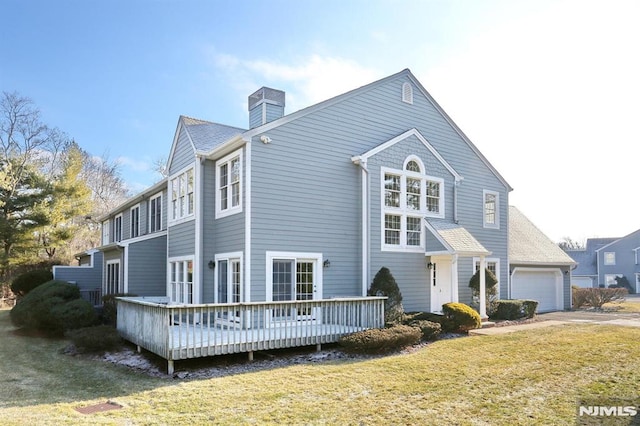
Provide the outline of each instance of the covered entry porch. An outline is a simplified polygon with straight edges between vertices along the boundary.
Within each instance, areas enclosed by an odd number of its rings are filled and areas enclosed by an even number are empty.
[[[170,305],[167,298],[118,297],[117,328],[123,338],[167,360],[169,374],[174,373],[174,360],[247,352],[252,360],[254,351],[323,344],[337,342],[343,335],[371,328],[384,327],[384,297],[366,297],[322,300],[189,305]]]
[[[430,271],[431,307],[431,312],[440,312],[443,304],[451,302],[458,302],[459,287],[458,268],[459,258],[468,257],[479,259],[479,270],[483,270],[487,267],[486,258],[492,254],[463,227],[457,224],[442,221],[424,220],[427,231],[425,256],[430,260],[427,264]],[[479,314],[484,321],[488,318],[486,310],[486,282],[485,274],[480,274]]]

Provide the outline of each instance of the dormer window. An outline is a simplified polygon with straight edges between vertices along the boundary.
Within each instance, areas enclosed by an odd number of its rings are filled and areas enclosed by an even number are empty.
[[[402,85],[402,101],[409,104],[413,104],[413,89],[410,83],[406,82]]]

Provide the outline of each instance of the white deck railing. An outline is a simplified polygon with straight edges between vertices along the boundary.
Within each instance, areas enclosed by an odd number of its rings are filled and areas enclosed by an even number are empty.
[[[169,373],[173,373],[173,361],[183,359],[234,353],[248,352],[251,358],[254,351],[337,342],[341,336],[365,329],[384,327],[384,297],[350,298],[301,301],[263,302],[228,304],[170,305],[167,298],[118,297],[117,324],[118,331],[125,339],[168,360]]]

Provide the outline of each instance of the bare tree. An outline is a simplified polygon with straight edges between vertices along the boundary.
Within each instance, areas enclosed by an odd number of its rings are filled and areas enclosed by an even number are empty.
[[[568,237],[563,237],[563,239],[558,245],[561,249],[566,251],[569,250],[585,250],[586,246],[584,241],[573,240],[573,239],[567,236]]]

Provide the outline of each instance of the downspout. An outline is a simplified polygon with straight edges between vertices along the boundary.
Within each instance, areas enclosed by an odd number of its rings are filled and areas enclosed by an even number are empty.
[[[361,176],[362,198],[361,203],[362,215],[361,219],[362,223],[362,295],[363,297],[367,296],[369,277],[369,262],[370,258],[369,235],[369,172],[366,159],[359,159],[359,164],[361,168]]]

